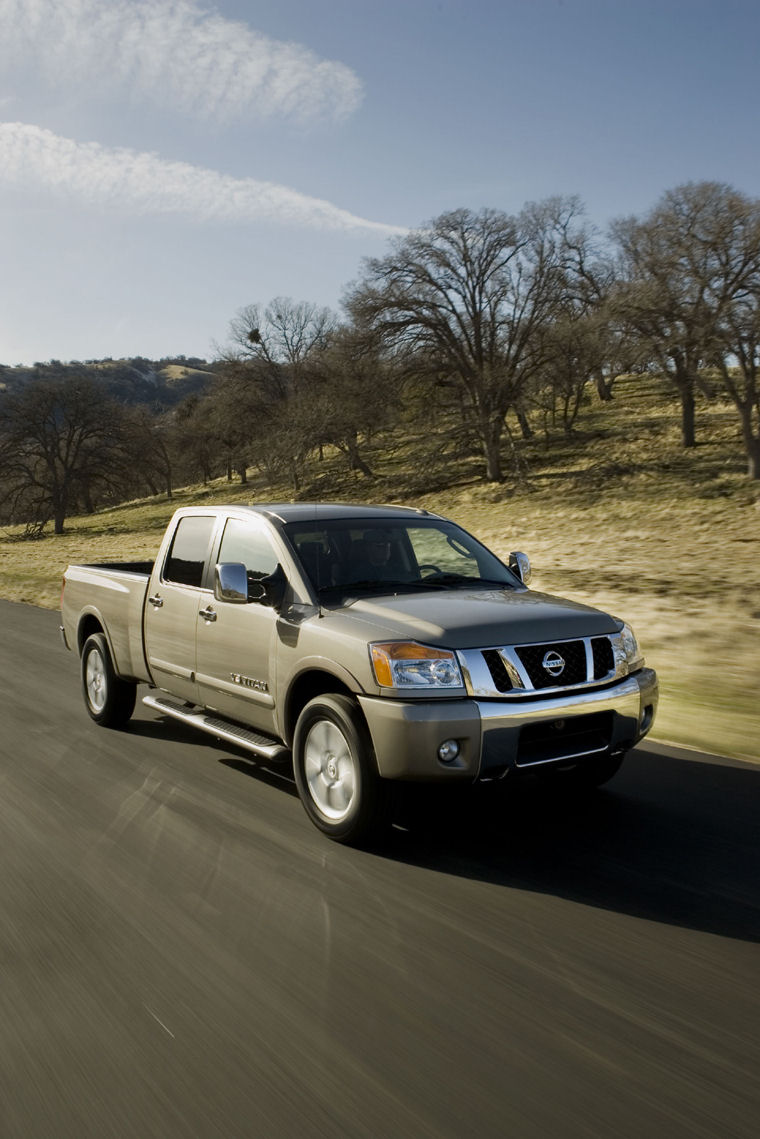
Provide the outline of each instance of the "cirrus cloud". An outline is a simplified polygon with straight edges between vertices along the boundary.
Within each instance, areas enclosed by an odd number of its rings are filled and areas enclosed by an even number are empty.
[[[302,45],[277,41],[255,31],[246,23],[229,19],[190,0],[0,0],[0,66],[34,66],[54,87],[85,90],[88,95],[128,91],[133,97],[204,119],[223,121],[281,116],[299,121],[340,120],[352,113],[362,100],[361,83],[353,70],[338,62],[322,60]]]
[[[390,235],[405,232],[398,227],[364,219],[325,201],[274,183],[248,178],[237,178],[189,163],[166,161],[154,154],[122,148],[108,148],[93,142],[79,143],[32,124],[0,122],[0,185],[50,191],[87,205],[124,210],[134,214],[171,214],[189,217],[198,221],[249,222],[268,220],[320,229],[351,231],[368,230]]]

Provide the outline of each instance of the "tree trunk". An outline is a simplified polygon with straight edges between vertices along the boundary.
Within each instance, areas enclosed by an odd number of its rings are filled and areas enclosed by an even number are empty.
[[[521,407],[515,406],[514,410],[521,430],[522,438],[525,440],[530,440],[534,434],[527,417],[525,410]]]
[[[742,432],[747,458],[747,474],[750,479],[760,479],[760,435],[755,435],[753,431],[753,408],[748,399],[745,403],[739,404],[742,428]]]
[[[503,481],[503,472],[501,458],[501,424],[492,422],[486,424],[481,433],[486,464],[486,481],[499,482]]]
[[[693,385],[689,380],[679,384],[679,389],[681,404],[681,421],[682,445],[686,448],[696,447],[695,424],[695,402]]]
[[[602,372],[596,374],[596,386],[598,395],[601,402],[609,402],[613,400],[613,393],[612,389],[613,379],[607,380]]]
[[[349,438],[346,442],[351,470],[359,470],[365,477],[374,478],[373,472],[360,455],[358,445],[355,438]]]
[[[760,439],[753,439],[747,447],[747,454],[748,458],[747,471],[749,478],[756,480],[760,480]]]

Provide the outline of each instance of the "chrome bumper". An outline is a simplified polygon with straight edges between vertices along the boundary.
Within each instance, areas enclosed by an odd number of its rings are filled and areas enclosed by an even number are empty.
[[[594,756],[624,753],[636,744],[651,728],[658,704],[658,687],[655,672],[644,669],[609,689],[529,702],[519,705],[479,703],[482,726],[482,746],[479,779],[497,778],[508,769],[578,761]]]
[[[385,778],[407,780],[495,779],[510,769],[580,761],[587,757],[626,752],[651,729],[657,707],[658,687],[655,672],[644,669],[609,688],[525,701],[465,700],[410,702],[358,696],[372,737],[379,773]],[[437,755],[442,742],[453,739],[460,745],[455,761],[444,763]]]

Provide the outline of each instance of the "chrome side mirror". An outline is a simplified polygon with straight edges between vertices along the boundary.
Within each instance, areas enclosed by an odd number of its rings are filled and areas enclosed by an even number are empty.
[[[216,565],[214,581],[214,596],[216,600],[237,603],[247,603],[249,599],[248,590],[248,582],[246,566],[242,563],[222,563]]]
[[[528,556],[522,552],[516,551],[509,554],[508,564],[509,568],[521,582],[527,586],[531,580],[532,572],[530,561]]]

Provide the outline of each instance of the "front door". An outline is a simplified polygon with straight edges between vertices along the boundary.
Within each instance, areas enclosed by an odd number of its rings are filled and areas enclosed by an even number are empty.
[[[196,649],[198,698],[203,705],[233,719],[270,733],[274,731],[275,711],[273,666],[277,634],[278,613],[256,600],[243,604],[213,599],[210,604],[213,612],[199,619]],[[277,564],[277,557],[267,534],[257,519],[243,520],[232,517],[226,521],[217,561],[242,563],[246,566],[249,582],[253,583],[275,571]]]

